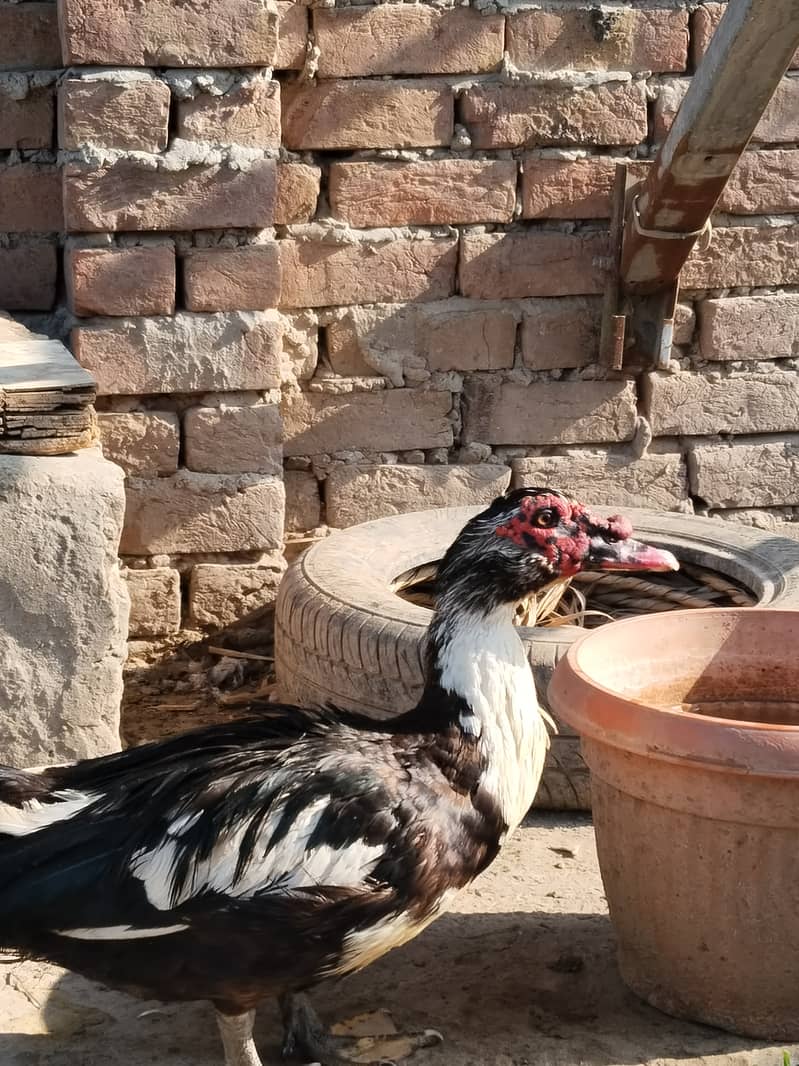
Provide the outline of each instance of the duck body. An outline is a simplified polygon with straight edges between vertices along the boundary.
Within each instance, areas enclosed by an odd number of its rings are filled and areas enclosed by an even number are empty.
[[[261,1066],[252,1039],[253,1010],[260,1000],[276,994],[284,1008],[285,1051],[330,1066],[345,1061],[303,997],[320,980],[356,971],[418,934],[492,861],[535,799],[548,742],[526,654],[513,625],[514,604],[525,595],[595,559],[601,568],[670,569],[676,561],[632,540],[621,520],[598,520],[560,494],[538,489],[509,493],[468,524],[441,564],[436,612],[430,627],[425,689],[417,706],[387,722],[333,711],[254,703],[246,719],[39,774],[0,767],[0,946],[24,956],[46,959],[111,986],[163,1001],[207,999],[215,1003],[228,1066]]]

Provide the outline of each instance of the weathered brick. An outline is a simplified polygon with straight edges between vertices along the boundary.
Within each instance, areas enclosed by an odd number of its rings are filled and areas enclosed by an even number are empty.
[[[681,455],[675,452],[658,453],[652,452],[637,458],[630,454],[616,451],[604,452],[574,450],[567,455],[532,457],[513,460],[513,486],[517,488],[527,485],[553,485],[590,505],[616,507],[651,507],[664,510],[678,509],[688,498],[687,471]]]
[[[378,242],[364,241],[348,244],[330,244],[319,241],[291,239],[280,241],[282,284],[281,303],[287,307],[316,307],[342,304],[442,299],[454,291],[457,260],[457,240],[450,238],[413,239],[409,238]]]
[[[215,408],[193,408],[187,411],[184,420],[186,466],[192,470],[209,473],[241,473],[282,474],[281,417],[277,404],[261,404],[256,406],[230,406]]]
[[[681,345],[685,345],[690,344],[693,339],[696,323],[696,315],[693,305],[680,302],[677,306],[674,321],[674,334],[673,336],[674,344]]]
[[[580,159],[568,160],[530,155],[524,159],[522,178],[522,209],[524,218],[556,218],[573,219],[610,217],[611,193],[617,161],[613,158],[593,156]],[[634,179],[644,178],[647,164],[631,164],[629,170]]]
[[[9,310],[49,310],[55,302],[57,273],[57,247],[51,243],[37,243],[8,248],[0,247],[0,307]]]
[[[699,305],[700,333],[700,349],[702,357],[709,360],[734,360],[794,358],[799,356],[799,294],[780,293],[770,296],[704,300]]]
[[[364,349],[368,344],[371,332],[371,323],[367,324],[362,321],[365,316],[371,318],[370,311],[358,309],[355,322],[350,314],[330,323],[326,326],[326,350],[327,362],[336,374],[346,377],[362,377],[379,376],[379,371],[366,362]]]
[[[202,93],[191,99],[178,101],[178,137],[222,144],[237,144],[250,147],[275,148],[280,146],[281,133],[280,86],[278,82],[257,77],[235,86],[220,97]]]
[[[466,465],[377,465],[340,465],[332,468],[326,482],[327,521],[330,526],[343,528],[382,517],[438,507],[487,504],[506,489],[510,480],[510,470],[505,466],[484,464]]]
[[[284,395],[282,406],[284,429],[284,452],[286,456],[319,454],[354,449],[381,451],[407,450],[421,448],[449,447],[453,440],[452,425],[448,417],[453,401],[450,393],[404,389],[391,389],[376,392],[350,393],[340,395],[288,393]]]
[[[419,309],[416,326],[416,348],[431,370],[442,371],[454,370],[463,371],[496,370],[513,367],[516,331],[516,317],[512,311],[495,306],[483,307],[479,304],[470,304],[466,301],[455,300]]]
[[[463,436],[465,441],[504,445],[545,445],[618,441],[632,439],[636,420],[636,398],[633,383],[623,381],[604,381],[535,382],[525,385],[502,381],[490,376],[478,375],[466,382],[464,392],[466,407]]]
[[[130,598],[129,636],[138,639],[165,636],[179,631],[181,619],[181,593],[179,572],[174,568],[162,567],[144,570],[123,570],[122,575],[126,582]]]
[[[147,394],[270,389],[279,386],[282,326],[276,311],[230,313],[213,315],[180,313],[170,318],[97,319],[73,329],[73,349],[78,360],[95,375],[100,394]]]
[[[171,412],[134,412],[130,413],[99,413],[98,420],[102,447],[105,457],[122,467],[126,474],[141,477],[154,477],[173,474],[177,471],[180,442],[179,418]]]
[[[282,480],[278,477],[255,475],[216,475],[181,471],[172,477],[153,479],[129,478],[126,487],[127,507],[119,552],[125,555],[143,555],[267,550],[278,548],[282,542],[284,499]]]
[[[0,149],[32,149],[49,148],[53,142],[54,119],[53,89],[49,87],[32,89],[22,97],[0,86]]]
[[[0,70],[25,70],[61,68],[62,64],[56,3],[5,3],[0,6]]]
[[[117,248],[69,248],[65,256],[65,268],[68,303],[74,314],[81,316],[104,315],[112,316],[167,315],[174,313],[175,301],[176,273],[174,245],[170,244]]]
[[[280,296],[280,272],[277,242],[270,243],[237,248],[191,249],[184,257],[184,291],[186,309],[193,311],[260,310],[277,306]]]
[[[673,72],[686,70],[688,45],[688,13],[680,10],[585,7],[561,11],[530,10],[509,16],[507,22],[507,48],[511,62],[519,68],[541,71],[553,71],[568,68],[580,70]]]
[[[293,0],[277,0],[278,16],[278,45],[273,67],[277,69],[302,69],[305,59],[309,27],[308,7]]]
[[[283,85],[282,123],[284,147],[297,150],[326,149],[399,148],[448,145],[453,137],[454,105],[452,90],[446,84],[415,81],[354,80]]]
[[[741,157],[721,197],[719,205],[720,209],[736,214],[758,214],[799,212],[799,150],[776,149],[745,152]]]
[[[753,142],[776,144],[799,141],[799,79],[791,77],[782,79],[753,135]],[[662,86],[655,105],[654,128],[655,142],[662,142],[675,118],[690,83],[690,79],[679,79]]]
[[[146,17],[142,17],[139,0],[63,0],[61,30],[66,64],[88,65],[236,67],[272,65],[277,47],[278,13],[274,4],[260,0],[204,0],[199,4],[187,5],[175,0],[148,0]]]
[[[635,145],[647,138],[647,107],[644,86],[638,82],[595,86],[580,90],[532,85],[508,86],[477,86],[468,90],[462,100],[463,120],[470,132],[473,147],[480,149],[557,145]]]
[[[245,171],[223,166],[195,166],[179,171],[153,169],[130,160],[123,161],[89,170],[70,164],[64,170],[64,196],[68,230],[75,232],[122,230],[184,230],[218,228],[262,228],[272,224],[275,198],[276,166],[274,160],[259,160]]]
[[[706,51],[712,37],[727,7],[727,3],[713,2],[703,3],[693,14],[691,25],[691,55],[694,66],[698,66]],[[792,68],[799,67],[799,51],[797,51],[791,64]]]
[[[22,164],[11,166],[0,166],[0,232],[52,232],[63,230],[63,211],[61,199],[61,174],[55,167],[37,164]]]
[[[255,565],[198,564],[191,570],[189,586],[189,617],[190,623],[201,628],[218,628],[244,622],[251,616],[253,624],[263,625],[258,619],[261,611],[275,602],[277,591],[285,569],[285,561],[275,552],[267,564]]]
[[[794,430],[799,424],[799,380],[794,372],[773,371],[765,375],[739,375],[713,380],[699,374],[689,373],[650,376],[650,420],[653,432],[659,436],[692,435],[708,435],[722,433],[784,432]]]
[[[736,441],[732,444],[697,444],[691,448],[688,457],[692,493],[711,506],[724,507],[771,506],[785,504],[799,504],[799,436],[791,436]]]
[[[443,10],[423,5],[387,4],[377,6],[314,10],[313,19],[315,42],[320,51],[318,72],[321,77],[349,77],[412,74],[480,73],[496,69],[502,60],[504,44],[504,18],[500,15],[485,16],[466,7]]]
[[[688,260],[681,274],[681,287],[686,290],[714,287],[790,285],[799,284],[799,225],[773,228],[737,227],[715,228],[710,248],[702,252],[697,246]]]
[[[319,526],[321,519],[321,504],[318,480],[311,472],[287,470],[284,473],[284,480],[286,496],[286,504],[285,527],[288,532],[306,532]]]
[[[315,215],[320,189],[321,172],[319,167],[297,163],[280,163],[277,168],[277,187],[274,220],[276,224],[285,225],[307,222]]]
[[[605,234],[570,234],[540,231],[525,233],[506,233],[466,234],[461,238],[460,287],[464,296],[484,299],[593,294],[602,292],[608,267],[608,240]]]
[[[443,160],[439,161],[369,163],[353,162],[335,163],[331,166],[329,180],[329,198],[333,215],[355,226],[370,227],[416,224],[458,224],[511,221],[515,207],[516,163],[512,161]]]
[[[596,361],[598,350],[601,310],[599,300],[564,298],[549,300],[540,300],[526,304],[522,323],[521,342],[524,365],[536,370],[544,370],[580,367]]]
[[[155,153],[163,150],[167,144],[171,93],[167,84],[152,75],[138,72],[134,80],[128,73],[122,80],[111,81],[109,77],[67,78],[60,87],[58,117],[59,147],[68,150],[77,149],[88,143],[105,148]]]

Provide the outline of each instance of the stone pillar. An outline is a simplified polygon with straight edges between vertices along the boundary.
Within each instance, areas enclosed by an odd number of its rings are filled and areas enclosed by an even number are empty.
[[[122,677],[128,625],[128,596],[118,568],[117,553],[125,507],[123,471],[103,458],[98,448],[70,455],[51,457],[0,455],[0,762],[21,767],[71,761],[118,750]]]

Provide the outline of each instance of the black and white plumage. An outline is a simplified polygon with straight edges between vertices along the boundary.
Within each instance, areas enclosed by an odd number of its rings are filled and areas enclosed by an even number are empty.
[[[254,703],[247,719],[39,774],[0,768],[0,945],[65,966],[109,985],[160,1000],[210,999],[217,1007],[227,1066],[259,1066],[251,1034],[254,1008],[266,995],[281,997],[286,1028],[285,1051],[326,1064],[340,1063],[340,1046],[322,1030],[302,992],[322,980],[361,968],[419,933],[446,905],[449,898],[486,868],[533,802],[548,740],[526,655],[512,623],[515,602],[553,580],[585,568],[671,569],[674,558],[633,541],[624,519],[599,520],[561,494],[539,488],[507,493],[465,527],[441,564],[436,612],[430,632],[426,689],[417,707],[387,723],[338,712]]]

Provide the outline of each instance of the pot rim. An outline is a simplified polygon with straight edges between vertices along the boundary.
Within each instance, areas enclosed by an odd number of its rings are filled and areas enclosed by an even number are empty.
[[[581,665],[585,644],[614,627],[615,631],[640,627],[656,615],[646,615],[617,621],[587,633],[576,642],[558,663],[548,689],[548,701],[555,714],[571,726],[582,736],[609,746],[660,760],[685,762],[706,768],[735,773],[774,777],[799,777],[799,726],[743,721],[657,707],[621,694],[591,678]],[[677,622],[684,617],[734,616],[767,613],[773,617],[799,617],[799,611],[774,609],[766,607],[721,607],[669,612],[669,619]]]

